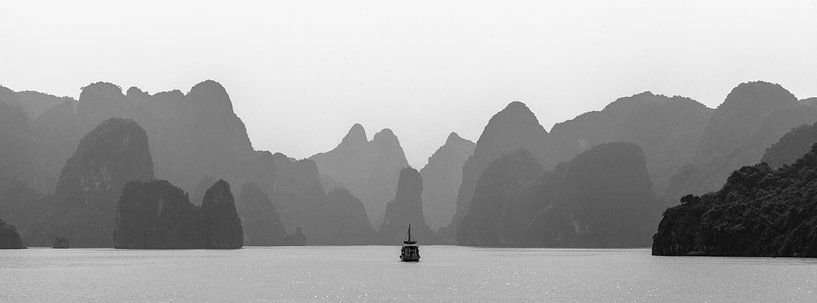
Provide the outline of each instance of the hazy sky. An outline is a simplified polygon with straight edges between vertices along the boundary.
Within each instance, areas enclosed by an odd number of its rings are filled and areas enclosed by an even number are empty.
[[[740,81],[765,80],[779,83],[801,98],[817,95],[817,1],[496,1],[167,1],[3,1],[0,22],[0,84],[16,90],[33,90],[78,97],[80,87],[101,80],[154,92],[177,89],[187,92],[193,84],[209,78],[224,84],[257,149],[279,151],[298,159],[333,148],[355,121],[363,124],[370,138],[380,128],[391,128],[399,137],[410,163],[419,168],[452,130],[475,141],[489,118],[513,99],[525,101],[546,128],[590,110],[597,110],[617,98],[649,90],[660,94],[688,96],[714,108]]]

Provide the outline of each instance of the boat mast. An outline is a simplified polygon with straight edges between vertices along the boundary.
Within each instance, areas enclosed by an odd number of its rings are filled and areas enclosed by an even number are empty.
[[[409,223],[408,227],[408,231],[407,240],[409,242],[411,242],[411,226]]]

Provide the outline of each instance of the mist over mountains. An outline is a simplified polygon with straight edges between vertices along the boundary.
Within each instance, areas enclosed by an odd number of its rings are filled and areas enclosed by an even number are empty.
[[[379,130],[370,140],[363,126],[355,123],[334,149],[299,160],[282,154],[254,149],[243,123],[235,113],[226,88],[209,79],[193,86],[187,94],[178,90],[150,94],[132,86],[124,92],[114,84],[99,82],[84,87],[78,100],[29,91],[17,92],[0,86],[0,211],[4,222],[2,235],[18,234],[26,246],[47,246],[58,236],[79,247],[181,248],[188,247],[236,248],[245,245],[338,245],[399,243],[409,223],[420,242],[488,246],[563,247],[648,247],[664,207],[678,205],[681,197],[690,194],[700,195],[721,188],[734,170],[763,161],[775,169],[796,162],[817,142],[813,129],[817,114],[814,98],[800,100],[780,85],[761,81],[738,84],[716,110],[682,96],[669,97],[648,92],[620,98],[600,110],[587,112],[546,130],[526,104],[516,101],[499,110],[486,124],[475,143],[452,132],[420,171],[410,168],[397,135],[390,129]],[[129,182],[136,182],[126,196],[123,190]],[[145,234],[157,225],[162,232]],[[165,210],[159,200],[175,206]],[[207,233],[191,232],[196,225]]]

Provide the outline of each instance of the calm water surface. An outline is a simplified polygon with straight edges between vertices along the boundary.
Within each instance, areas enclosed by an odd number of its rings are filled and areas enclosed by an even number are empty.
[[[312,301],[411,301],[415,302],[446,301],[471,302],[475,301],[622,302],[817,302],[817,259],[766,258],[653,257],[646,249],[618,250],[530,249],[494,249],[446,246],[421,246],[421,263],[398,263],[399,246],[349,246],[343,247],[253,247],[236,250],[171,250],[55,249],[0,250],[0,300],[4,302],[51,301],[216,301]]]

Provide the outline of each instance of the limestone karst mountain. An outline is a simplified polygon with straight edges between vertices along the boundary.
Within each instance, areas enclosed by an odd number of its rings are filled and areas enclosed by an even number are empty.
[[[362,203],[344,189],[333,189],[325,193],[321,186],[318,169],[314,161],[309,159],[297,160],[289,158],[282,154],[269,155],[273,160],[276,175],[272,184],[273,192],[271,198],[290,235],[286,236],[285,245],[303,245],[301,239],[310,245],[357,244],[367,244],[374,242],[374,232],[367,217]]]
[[[117,200],[125,183],[135,180],[148,180],[154,177],[153,165],[146,133],[135,121],[126,119],[112,118],[100,124],[81,139],[74,153],[62,169],[53,199],[53,204],[48,212],[29,228],[26,239],[32,245],[48,245],[56,237],[68,238],[73,247],[111,247]]]
[[[19,105],[11,105],[0,100],[0,190],[5,191],[6,186],[15,180],[22,181],[30,184],[36,181],[40,165],[39,158],[39,150],[34,137],[35,132],[30,119]]]
[[[630,143],[606,143],[593,147],[548,172],[524,149],[493,161],[480,178],[471,209],[461,224],[457,239],[459,244],[485,246],[581,247],[636,247],[648,245],[651,233],[658,219],[659,204],[653,193],[642,151],[637,145]]]
[[[631,143],[615,142],[598,145],[578,155],[571,160],[553,170],[549,176],[543,176],[534,192],[532,210],[536,215],[530,227],[531,245],[549,247],[642,247],[649,246],[651,236],[659,219],[660,211],[663,206],[655,196],[646,166],[645,157],[639,146]]]
[[[489,120],[476,144],[474,152],[466,161],[462,170],[462,180],[457,197],[455,215],[450,226],[444,229],[443,233],[451,237],[456,234],[460,220],[468,213],[478,179],[492,161],[508,153],[517,151],[521,148],[526,150],[547,169],[558,163],[570,158],[577,148],[571,145],[575,143],[555,137],[548,136],[548,132],[540,125],[536,117],[524,103],[516,101],[509,104]]]
[[[234,198],[230,189],[230,184],[223,180],[219,180],[208,189],[204,197],[201,207],[201,213],[202,219],[201,226],[205,232],[205,236],[207,247],[216,248],[241,248],[243,245],[243,228],[235,204]]]
[[[452,132],[447,138],[446,142],[429,157],[428,162],[420,171],[423,181],[423,195],[422,195],[424,215],[429,226],[436,229],[449,225],[455,213],[457,195],[462,179],[462,167],[469,156],[473,154],[475,143],[467,140]]]
[[[765,82],[750,82],[740,84],[732,90],[724,102],[716,110],[706,127],[696,155],[691,163],[682,167],[674,174],[664,195],[664,199],[671,205],[676,205],[681,197],[687,194],[701,194],[716,190],[724,184],[729,174],[743,166],[759,162],[765,150],[791,129],[804,124],[811,124],[817,121],[817,107],[799,101],[789,92],[779,85]]]
[[[115,248],[146,249],[192,248],[227,249],[241,248],[243,244],[243,235],[241,222],[236,211],[228,183],[222,180],[218,181],[208,190],[201,207],[191,204],[186,193],[164,180],[153,180],[149,181],[133,181],[126,184],[118,203],[113,238]]]
[[[516,152],[504,155],[490,163],[483,173],[478,181],[470,209],[468,213],[463,219],[457,234],[457,243],[461,245],[486,246],[517,246],[525,244],[526,234],[533,217],[530,205],[530,193],[536,180],[544,171],[543,166],[524,148]]]
[[[302,228],[302,232],[310,243],[315,239],[312,238],[322,231],[319,227],[322,223],[324,211],[324,193],[319,180],[317,167],[313,161],[307,159],[297,160],[287,157],[280,153],[269,155],[275,167],[275,177],[272,183],[272,192],[271,199],[289,233],[293,232],[298,228]]]
[[[413,237],[419,241],[427,244],[439,242],[436,234],[425,222],[423,211],[422,193],[423,191],[423,182],[420,173],[414,168],[409,167],[401,170],[399,174],[399,181],[397,190],[394,198],[388,203],[383,223],[378,230],[380,237],[380,241],[384,244],[400,243],[406,236],[407,227],[411,225]]]
[[[292,233],[299,226],[311,225],[303,231],[308,235],[326,215],[321,207],[326,198],[319,184],[311,181],[319,179],[316,169],[313,176],[309,169],[311,161],[276,161],[271,153],[253,150],[243,124],[233,111],[231,100],[222,86],[210,80],[195,85],[186,95],[178,90],[150,94],[132,86],[125,94],[117,85],[101,82],[91,84],[83,88],[79,100],[58,99],[62,102],[45,110],[31,124],[35,147],[44,153],[34,162],[40,165],[26,181],[38,192],[47,193],[53,192],[60,170],[74,151],[81,137],[97,124],[107,118],[116,117],[131,118],[146,129],[157,176],[192,192],[194,204],[201,203],[205,190],[211,186],[215,178],[221,178],[237,184],[252,182],[268,193],[275,204],[280,205],[283,212],[304,213],[287,219],[285,223]],[[20,94],[7,89],[4,94],[16,104],[20,104]],[[19,121],[26,115],[15,114]],[[32,174],[14,173],[19,177]],[[13,144],[16,149],[25,144]],[[20,159],[13,163],[26,163]],[[17,153],[22,155],[34,153]]]
[[[813,198],[817,192],[817,145],[813,145],[804,156],[792,164],[773,169],[764,163],[743,167],[733,172],[720,190],[700,196],[688,195],[683,197],[680,204],[666,210],[653,238],[652,253],[658,255],[774,256],[789,257],[817,257],[817,237],[815,233],[817,204]]]
[[[132,119],[144,127],[148,135],[156,167],[156,175],[190,190],[204,175],[219,176],[229,176],[240,174],[241,163],[252,157],[252,147],[243,124],[233,111],[230,99],[223,87],[214,81],[208,80],[193,86],[187,94],[175,91],[157,93],[151,95],[132,86],[124,95],[121,88],[111,83],[97,82],[83,88],[78,101],[59,99],[63,102],[46,110],[37,117],[38,139],[48,153],[45,174],[56,175],[71,152],[75,149],[79,138],[104,120],[115,117]],[[43,185],[44,190],[54,185]]]
[[[339,185],[349,190],[352,194],[363,202],[370,221],[373,226],[379,226],[383,219],[386,207],[386,202],[393,198],[397,187],[397,177],[400,170],[409,166],[398,139],[390,129],[384,129],[374,135],[370,142],[367,138],[364,128],[359,124],[355,124],[337,147],[330,151],[314,155],[309,158],[315,162],[321,175],[332,180],[332,182],[324,181],[324,187],[328,190]]]
[[[599,144],[609,142],[629,142],[637,144],[644,151],[648,170],[657,192],[663,192],[673,174],[684,165],[691,162],[697,147],[697,142],[701,141],[703,130],[713,110],[694,100],[678,96],[671,97],[645,92],[633,96],[620,98],[609,104],[603,110],[587,112],[571,120],[555,124],[551,130],[551,135],[577,142],[580,149],[575,154]]]
[[[810,125],[803,125],[793,129],[780,138],[778,142],[774,144],[766,150],[760,162],[766,163],[770,168],[775,169],[787,164],[792,164],[797,160],[801,158],[810,151],[812,146],[817,142],[817,123]]]
[[[321,232],[316,236],[313,242],[328,245],[351,245],[372,244],[376,243],[377,234],[370,224],[362,202],[351,194],[348,190],[340,188],[336,188],[329,191],[326,196],[325,214],[320,227]]]
[[[245,183],[241,188],[238,198],[238,212],[241,218],[245,240],[244,245],[279,245],[283,243],[283,238],[286,234],[286,229],[268,195],[256,183]]]
[[[22,91],[17,93],[20,103],[31,119],[36,119],[44,112],[48,109],[64,102],[76,102],[72,97],[59,97],[34,91]]]
[[[164,180],[151,180],[149,181],[131,181],[126,184],[118,201],[113,238],[114,247],[131,249],[205,248],[205,238],[199,225],[200,215],[197,208],[189,200],[185,192]]]
[[[190,202],[196,205],[201,205],[204,196],[206,192],[217,180],[213,178],[208,175],[204,175],[196,184],[189,193],[190,197]]]
[[[747,139],[767,115],[779,109],[797,105],[797,100],[794,95],[778,84],[758,81],[754,82],[741,83],[730,92],[724,101],[713,113],[705,128],[704,135],[698,147],[695,158],[696,162],[702,163],[709,159],[727,154]]]

